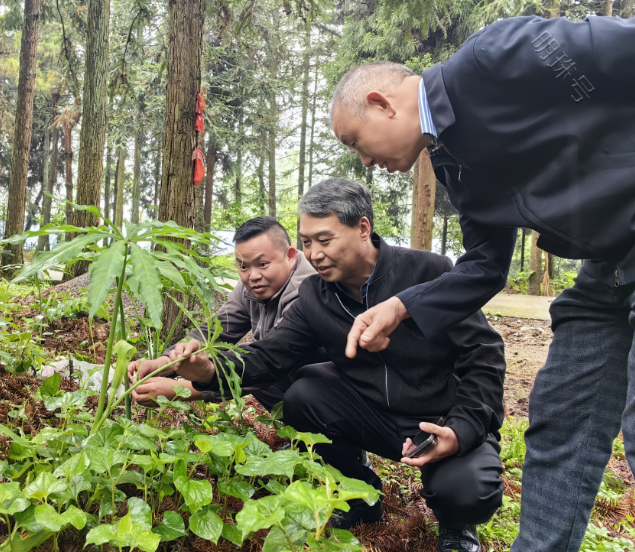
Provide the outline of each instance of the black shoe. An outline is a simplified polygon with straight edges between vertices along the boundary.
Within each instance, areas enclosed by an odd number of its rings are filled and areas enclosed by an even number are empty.
[[[439,536],[437,542],[437,548],[438,552],[481,552],[481,548],[476,526],[470,525],[461,530],[452,529],[440,523],[439,528]]]
[[[365,501],[359,499],[350,501],[351,509],[347,512],[336,509],[331,517],[329,525],[333,528],[342,529],[348,529],[362,523],[369,524],[377,522],[384,521],[383,506],[381,500],[378,500],[373,506],[369,506]]]

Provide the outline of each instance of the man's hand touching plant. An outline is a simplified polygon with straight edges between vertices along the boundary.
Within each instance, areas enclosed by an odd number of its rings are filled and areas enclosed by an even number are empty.
[[[203,383],[211,383],[215,374],[215,369],[214,365],[205,352],[195,353],[202,349],[201,344],[196,340],[191,340],[186,343],[179,343],[175,347],[169,354],[169,361],[172,362],[178,361],[170,367],[176,374],[185,379],[192,381],[199,381]]]

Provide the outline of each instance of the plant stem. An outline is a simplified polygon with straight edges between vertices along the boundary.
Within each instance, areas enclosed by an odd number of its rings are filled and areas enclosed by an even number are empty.
[[[121,339],[126,341],[127,335],[125,321],[125,314],[122,300],[120,300],[121,334]],[[125,401],[126,417],[128,420],[132,420],[131,407],[131,397],[127,396]],[[129,382],[128,378],[124,376],[124,387],[127,391],[129,387]],[[134,306],[134,300],[131,298],[132,302]]]
[[[127,249],[126,251],[122,272],[117,282],[117,290],[110,331],[104,365],[102,385],[95,419],[96,422],[91,431],[91,435],[95,433],[102,424],[98,422],[102,416],[103,411],[108,388],[108,379],[116,330],[116,325],[121,298],[123,283],[125,276],[125,269],[127,258]]]

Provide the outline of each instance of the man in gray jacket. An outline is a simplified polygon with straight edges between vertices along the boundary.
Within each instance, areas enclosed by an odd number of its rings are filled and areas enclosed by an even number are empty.
[[[300,285],[306,277],[315,274],[315,270],[301,252],[291,245],[287,231],[272,217],[257,217],[246,222],[237,229],[234,237],[236,261],[239,269],[240,280],[217,313],[223,328],[219,341],[236,344],[251,330],[254,340],[263,339],[283,318],[286,311],[297,298]],[[174,400],[174,379],[167,377],[154,377],[133,392],[133,398],[140,404],[146,406],[156,406],[155,398],[160,395]],[[295,371],[286,378],[265,389],[252,390],[252,393],[266,409],[271,410],[274,405],[281,401],[285,392],[295,378]],[[168,356],[173,346],[164,351],[161,357],[155,360],[143,360],[140,372],[141,378],[170,362]],[[214,400],[214,398],[192,388],[191,382],[185,380],[178,383],[189,388],[192,394],[189,400]],[[131,362],[128,369],[131,378],[139,369],[139,361]],[[328,372],[329,363],[314,366],[313,373]],[[200,342],[205,341],[197,329],[187,336]],[[312,357],[306,364],[315,362],[321,358]],[[201,329],[206,335],[208,326],[204,324]]]

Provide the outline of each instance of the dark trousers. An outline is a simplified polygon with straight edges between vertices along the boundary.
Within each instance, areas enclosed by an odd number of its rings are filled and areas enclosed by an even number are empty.
[[[302,366],[294,370],[285,378],[266,388],[253,391],[252,394],[261,404],[269,413],[275,405],[282,401],[286,392],[295,381],[302,378],[339,378],[339,374],[335,365],[331,362],[322,362]]]
[[[575,552],[580,548],[601,482],[612,451],[613,442],[622,427],[626,453],[631,469],[635,469],[635,343],[634,339],[635,313],[635,284],[616,286],[616,263],[605,261],[586,261],[573,288],[565,290],[553,303],[550,310],[554,335],[546,364],[538,373],[529,400],[529,428],[525,436],[527,451],[523,473],[520,532],[512,548],[512,552]]]
[[[295,381],[289,388],[284,397],[285,422],[299,431],[322,433],[334,442],[330,445],[318,445],[316,449],[323,459],[349,477],[363,480],[381,490],[381,481],[373,471],[359,462],[358,448],[395,461],[400,461],[402,446],[406,438],[416,435],[421,421],[434,421],[438,418],[411,417],[378,409],[364,400],[345,379],[317,379],[303,378]],[[423,489],[421,494],[439,521],[458,529],[468,525],[479,524],[488,521],[502,504],[503,484],[499,477],[502,471],[499,454],[500,448],[495,438],[490,436],[484,444],[462,456],[452,456],[421,468]]]

